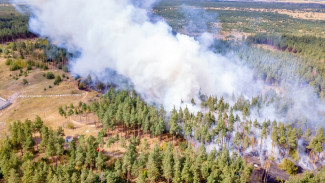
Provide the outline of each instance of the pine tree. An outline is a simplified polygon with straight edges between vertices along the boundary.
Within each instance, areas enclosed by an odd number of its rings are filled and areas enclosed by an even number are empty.
[[[127,150],[123,157],[123,168],[124,172],[128,173],[127,174],[127,180],[129,183],[131,176],[131,172],[132,166],[136,160],[137,154],[136,146],[130,141],[129,146],[128,144]]]
[[[251,140],[250,139],[248,135],[246,135],[244,139],[243,146],[243,148],[246,152],[246,150],[250,145]]]
[[[307,127],[307,131],[305,132],[304,137],[305,141],[309,142],[311,137],[312,133],[309,127],[308,129]]]
[[[272,132],[271,136],[272,144],[272,152],[274,155],[274,148],[278,143],[279,138],[278,133],[278,131],[277,124],[273,125],[272,126]]]
[[[28,135],[28,136],[24,142],[23,143],[23,148],[25,152],[30,151],[32,151],[32,147],[35,145],[35,141],[33,139],[31,135]]]
[[[76,164],[80,169],[83,164],[84,166],[85,156],[84,150],[80,144],[79,144],[77,148],[76,154],[76,158],[75,162],[76,160]]]
[[[36,116],[34,123],[34,128],[36,132],[41,132],[41,130],[43,126],[43,122],[39,116]]]
[[[95,174],[94,173],[92,169],[90,169],[87,177],[85,182],[88,183],[94,183],[96,179],[97,175]]]
[[[103,147],[105,143],[104,141],[104,137],[105,133],[103,130],[101,130],[98,132],[97,139],[96,138],[97,142],[100,146],[101,147]]]
[[[102,153],[100,152],[99,152],[97,157],[96,160],[96,166],[98,170],[102,171],[104,167],[105,163],[104,157]]]
[[[79,182],[79,178],[77,173],[75,172],[72,173],[71,182],[74,183],[78,183]]]
[[[165,129],[165,123],[162,117],[159,117],[158,124],[156,126],[155,131],[155,135],[158,136],[159,135],[161,139],[161,135],[164,133]]]
[[[53,132],[50,132],[48,142],[46,146],[46,148],[45,153],[47,157],[50,157],[54,155],[55,153],[55,141]]]
[[[24,183],[28,183],[32,181],[33,174],[34,170],[34,165],[32,161],[31,160],[27,160],[29,161],[24,162],[22,166],[23,172],[23,181]]]
[[[325,142],[325,140],[323,128],[319,128],[319,129],[316,134],[311,140],[309,146],[307,146],[307,148],[312,150],[313,152],[318,153],[318,156],[323,150],[323,146]]]
[[[118,158],[114,165],[114,169],[115,177],[120,177],[122,174],[122,164],[120,160]]]
[[[174,154],[174,165],[173,180],[172,178],[173,183],[180,183],[181,181],[181,158],[179,154],[178,149]]]
[[[47,127],[43,125],[41,129],[41,134],[42,138],[40,144],[40,145],[42,148],[46,148],[46,147],[48,143],[48,135],[49,137],[48,129]]]
[[[230,133],[232,133],[234,129],[234,123],[235,121],[234,116],[232,110],[231,111],[229,117],[228,129]]]
[[[188,159],[190,158],[186,158],[181,174],[181,178],[184,182],[189,183],[190,183],[193,181],[192,177],[193,179],[193,175],[192,175],[190,170],[191,164],[190,160]]]
[[[299,139],[303,136],[303,132],[301,128],[299,128],[297,132],[298,139]]]
[[[80,182],[82,183],[86,183],[86,181],[88,174],[89,173],[87,168],[85,167],[84,167],[81,172],[80,177]]]
[[[288,136],[287,140],[288,139],[287,141],[289,153],[287,154],[290,154],[290,150],[295,150],[297,147],[297,136],[296,129],[294,128],[288,132]]]
[[[146,175],[144,174],[145,173],[140,171],[138,177],[137,181],[135,182],[138,183],[147,183],[146,179]]]
[[[64,153],[64,149],[63,145],[64,143],[64,139],[61,137],[60,136],[55,144],[55,150],[56,150],[55,154],[57,155],[57,159],[61,159],[60,158],[63,154]]]
[[[88,143],[87,148],[85,160],[85,165],[86,165],[90,168],[94,166],[95,165],[95,161],[97,156],[96,147],[93,146],[89,144]]]
[[[325,142],[325,140],[324,131],[322,127],[320,128],[319,129],[316,134],[317,137],[319,142],[322,144],[324,144]]]
[[[164,151],[163,159],[162,163],[163,175],[167,181],[167,183],[169,183],[173,176],[173,158],[172,145],[170,142],[167,146],[167,148],[165,152]]]
[[[21,182],[21,180],[15,169],[11,169],[9,175],[8,181],[6,182],[11,183],[16,183]]]
[[[285,128],[283,123],[280,123],[279,126],[279,141],[278,141],[280,146],[283,148],[286,146],[286,141],[287,143],[286,138],[286,133]]]
[[[233,145],[237,150],[239,154],[240,145],[242,144],[242,137],[240,133],[238,132],[236,132],[235,137],[233,139]]]
[[[159,148],[157,144],[155,144],[153,149],[150,153],[148,159],[147,167],[148,171],[148,178],[149,178],[151,182],[155,182],[157,178],[161,175],[160,172],[160,159]]]
[[[267,126],[266,122],[263,122],[263,126],[262,124],[263,128],[262,126],[261,137],[260,135],[261,139],[261,143],[260,146],[262,150],[263,139],[266,139],[267,137]]]
[[[178,124],[178,115],[176,110],[174,106],[174,110],[173,108],[169,122],[170,130],[169,128],[169,133],[173,136],[173,140],[174,140],[174,136],[179,134],[179,130],[180,126]]]

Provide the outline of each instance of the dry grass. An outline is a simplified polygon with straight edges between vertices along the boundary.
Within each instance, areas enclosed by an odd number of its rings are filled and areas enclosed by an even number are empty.
[[[92,92],[80,91],[77,87],[77,82],[69,75],[65,73],[71,79],[66,79],[57,86],[53,84],[54,80],[49,80],[43,77],[43,73],[50,71],[56,75],[63,74],[62,70],[49,69],[48,71],[43,71],[39,69],[32,70],[27,77],[21,76],[17,81],[10,77],[10,74],[14,75],[20,71],[9,71],[9,67],[5,65],[5,58],[0,58],[0,96],[7,99],[15,93],[19,93],[21,95],[54,95],[56,94],[87,93],[86,95],[78,96],[57,97],[45,98],[18,98],[7,108],[0,111],[0,131],[2,134],[7,132],[8,124],[16,120],[24,121],[27,118],[33,120],[37,114],[42,118],[45,124],[50,127],[55,128],[62,125],[67,120],[58,115],[58,107],[72,104],[77,105],[80,101],[87,102],[96,98],[97,92],[93,91]],[[65,132],[70,135],[83,134],[88,130],[90,134],[97,134],[96,130],[86,125],[73,130],[65,128]],[[22,83],[23,79],[27,79],[29,83],[27,86]],[[53,88],[48,88],[50,84]],[[46,88],[46,91],[43,89]]]
[[[281,14],[284,14],[294,18],[310,20],[325,20],[325,13],[319,12],[312,12],[311,10],[307,11],[295,10],[295,11],[284,9],[272,9],[254,8],[239,8],[227,7],[223,8],[213,7],[207,7],[206,10],[223,10],[240,11],[259,12],[269,12]]]
[[[321,4],[325,4],[325,2],[320,0],[275,0],[278,2],[294,3],[312,3]]]

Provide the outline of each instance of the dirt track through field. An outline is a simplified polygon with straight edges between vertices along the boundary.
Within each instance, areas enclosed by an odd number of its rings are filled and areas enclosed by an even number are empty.
[[[87,97],[88,93],[89,92],[78,94],[63,94],[47,95],[19,95],[19,93],[17,92],[13,94],[8,100],[10,103],[14,103],[14,101],[18,98],[43,98],[66,97],[78,97],[83,96],[82,100],[80,101],[85,101],[83,100]],[[0,118],[4,113],[4,111],[0,113]],[[13,107],[11,106],[13,105],[9,105],[6,109]]]
[[[85,93],[81,93],[83,94],[64,94],[48,95],[19,95],[18,98],[44,98],[59,97],[72,97],[76,96],[77,97],[82,96],[87,94]]]

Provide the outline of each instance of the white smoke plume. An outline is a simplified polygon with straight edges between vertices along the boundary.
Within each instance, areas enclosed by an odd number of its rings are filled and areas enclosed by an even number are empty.
[[[71,61],[71,72],[85,77],[89,74],[98,79],[107,82],[111,80],[109,71],[113,71],[129,80],[135,89],[147,102],[164,104],[168,110],[174,105],[179,106],[183,100],[186,105],[193,98],[198,100],[198,93],[202,92],[209,95],[220,95],[243,94],[250,97],[254,96],[262,89],[261,85],[253,81],[253,72],[246,67],[233,63],[230,58],[216,54],[208,49],[212,41],[212,36],[208,34],[202,34],[200,41],[182,34],[173,34],[170,26],[162,20],[151,22],[148,13],[154,1],[150,0],[140,1],[122,0],[17,0],[14,2],[27,3],[32,11],[32,15],[29,23],[31,31],[36,33],[43,37],[47,37],[61,47],[67,48],[71,52],[79,52],[80,56]]]

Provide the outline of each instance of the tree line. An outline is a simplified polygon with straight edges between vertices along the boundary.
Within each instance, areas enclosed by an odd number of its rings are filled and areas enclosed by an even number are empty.
[[[85,113],[96,113],[102,126],[96,138],[92,136],[75,138],[70,142],[64,139],[65,134],[62,128],[54,130],[43,125],[43,121],[38,117],[33,121],[27,120],[23,123],[19,121],[13,122],[10,128],[10,135],[4,140],[0,149],[0,167],[3,178],[9,182],[140,182],[155,182],[159,181],[174,182],[249,182],[253,168],[242,159],[249,147],[257,152],[265,148],[265,141],[269,136],[272,140],[272,153],[268,155],[268,161],[272,161],[277,158],[284,159],[280,167],[293,175],[297,173],[296,166],[290,162],[299,161],[298,140],[304,141],[306,151],[310,153],[310,157],[316,165],[324,146],[324,132],[321,127],[314,136],[310,128],[305,131],[292,125],[274,121],[257,122],[249,119],[250,112],[246,102],[237,101],[233,107],[222,98],[201,96],[203,100],[201,107],[207,109],[206,113],[198,112],[194,115],[186,108],[172,109],[168,116],[164,108],[150,105],[143,101],[134,91],[118,90],[111,89],[97,101],[88,104],[80,102],[78,105],[58,108],[61,116]],[[125,149],[125,153],[120,157],[113,154],[107,154],[105,148],[110,148],[113,144]],[[158,141],[150,148],[148,141],[143,139],[143,135],[154,137],[158,137]],[[210,144],[216,144],[216,148],[208,153],[205,147]],[[201,145],[195,149],[190,142],[194,140]],[[239,117],[234,111],[242,111],[243,115]],[[281,157],[273,157],[277,149]],[[181,142],[184,137],[187,141]],[[215,120],[214,115],[218,116]]]
[[[318,61],[324,61],[325,59],[325,38],[314,36],[304,35],[306,36],[299,36],[287,34],[278,35],[263,33],[257,33],[259,34],[252,35],[247,37],[247,39],[250,43],[259,44],[266,44],[274,46],[279,50],[291,52],[308,58],[312,58]],[[323,66],[319,68],[322,69],[325,67],[320,64],[317,66]]]
[[[15,14],[11,13],[13,14],[2,15],[0,18],[0,42],[2,43],[6,42],[13,41],[19,38],[32,38],[37,36],[28,30],[28,21],[29,17],[27,16],[19,15]]]

